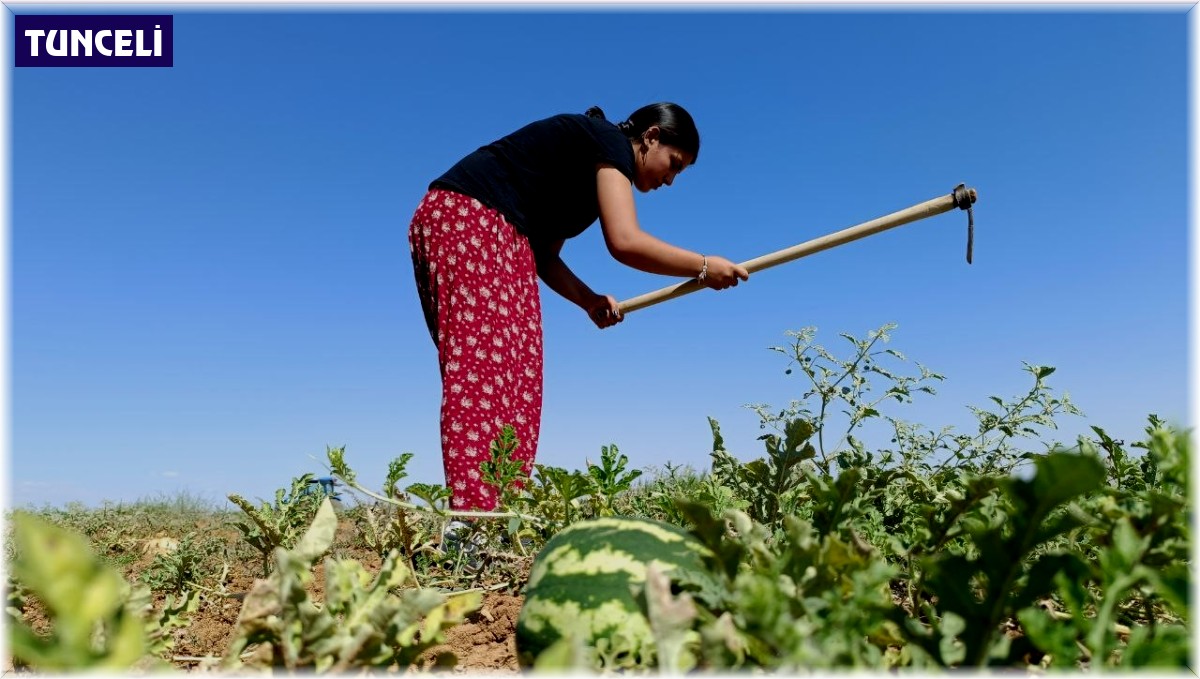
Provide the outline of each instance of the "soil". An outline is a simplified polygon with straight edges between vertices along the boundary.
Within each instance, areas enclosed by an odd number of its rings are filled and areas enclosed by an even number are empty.
[[[429,661],[439,653],[449,651],[457,656],[458,662],[454,669],[459,672],[502,674],[515,674],[519,672],[515,643],[515,627],[523,600],[520,596],[501,593],[491,593],[486,596],[480,609],[465,622],[448,630],[446,643],[428,650],[422,660]]]

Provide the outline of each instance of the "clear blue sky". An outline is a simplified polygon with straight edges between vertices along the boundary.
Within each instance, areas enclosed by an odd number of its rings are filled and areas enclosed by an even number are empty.
[[[1150,413],[1188,423],[1187,8],[1156,12],[810,11],[535,12],[503,10],[220,13],[176,7],[173,69],[11,68],[11,503],[134,500],[183,490],[219,501],[229,492],[265,497],[303,471],[320,473],[326,445],[341,445],[366,484],[378,486],[392,457],[413,451],[410,480],[441,482],[438,363],[418,305],[405,233],[427,183],[466,153],[534,119],[600,105],[615,120],[646,103],[671,99],[692,111],[703,137],[699,161],[670,188],[636,199],[643,229],[678,245],[742,261],[948,193],[960,181],[977,188],[975,264],[965,264],[966,214],[955,211],[757,274],[733,291],[700,293],[632,314],[616,328],[600,332],[575,308],[543,287],[546,344],[545,405],[539,462],[575,468],[613,442],[640,468],[672,462],[707,469],[711,440],[706,416],[720,420],[729,448],[746,460],[760,453],[758,419],[745,403],[785,404],[805,387],[767,347],[785,342],[784,331],[817,325],[819,342],[841,349],[840,331],[860,335],[889,321],[900,324],[890,345],[948,377],[938,395],[887,412],[934,427],[973,428],[967,406],[1024,393],[1030,383],[1021,361],[1057,366],[1049,383],[1075,400],[1088,416],[1062,419],[1064,442],[1098,424],[1119,437],[1136,438]],[[676,282],[625,268],[608,255],[595,225],[564,249],[564,258],[591,287],[624,299]]]

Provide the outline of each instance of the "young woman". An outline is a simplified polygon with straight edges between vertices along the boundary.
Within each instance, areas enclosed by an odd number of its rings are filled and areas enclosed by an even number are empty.
[[[513,425],[520,444],[514,455],[531,474],[540,430],[543,365],[541,311],[537,278],[582,309],[600,329],[623,321],[616,298],[594,292],[559,257],[565,240],[578,235],[599,218],[608,250],[617,261],[648,273],[698,278],[711,289],[723,289],[748,279],[748,271],[727,259],[675,247],[643,231],[638,224],[632,189],[645,193],[671,184],[683,170],[696,162],[700,138],[690,115],[679,105],[659,102],[636,110],[624,123],[612,124],[596,106],[582,114],[563,114],[534,122],[466,156],[430,185],[411,222],[409,239],[418,290],[429,331],[438,351],[443,387],[441,426],[444,467],[454,509],[494,509],[498,490],[481,481],[480,464],[489,458],[489,445],[507,424]]]

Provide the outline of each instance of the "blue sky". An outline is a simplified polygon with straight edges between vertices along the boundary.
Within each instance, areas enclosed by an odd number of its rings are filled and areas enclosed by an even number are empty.
[[[890,321],[899,325],[889,346],[947,376],[937,395],[886,412],[933,427],[973,428],[967,406],[1024,393],[1031,383],[1021,361],[1058,367],[1049,383],[1087,413],[1059,421],[1064,442],[1096,424],[1127,440],[1138,437],[1150,412],[1188,425],[1188,17],[1183,8],[1157,12],[881,10],[642,11],[297,11],[284,8],[230,14],[175,6],[173,69],[10,68],[12,141],[10,253],[10,502],[24,504],[134,500],[183,490],[219,501],[229,492],[265,497],[303,471],[320,473],[326,445],[347,446],[347,459],[369,486],[380,484],[390,458],[413,451],[410,480],[441,482],[438,363],[420,312],[404,233],[427,183],[466,153],[534,119],[599,105],[616,121],[647,102],[674,100],[692,112],[703,138],[699,161],[670,188],[637,198],[642,228],[680,246],[743,261],[948,193],[960,181],[977,188],[975,264],[965,264],[966,214],[955,211],[762,272],[732,291],[698,293],[632,314],[616,328],[600,332],[575,308],[543,287],[546,344],[545,401],[539,462],[576,468],[614,442],[637,468],[676,463],[708,468],[709,416],[719,419],[729,448],[745,460],[760,453],[758,419],[746,403],[785,404],[805,388],[768,347],[786,342],[785,331],[816,325],[820,343],[841,350],[840,332],[862,335]],[[564,259],[594,289],[625,299],[676,282],[625,268],[609,256],[595,225],[564,248]]]

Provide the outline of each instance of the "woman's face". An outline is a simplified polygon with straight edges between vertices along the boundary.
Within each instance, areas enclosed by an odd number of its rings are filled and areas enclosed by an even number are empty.
[[[683,170],[694,162],[694,157],[675,147],[662,143],[659,138],[659,128],[652,126],[638,143],[635,149],[636,169],[634,185],[640,192],[649,192],[665,185],[670,186],[674,180]]]

